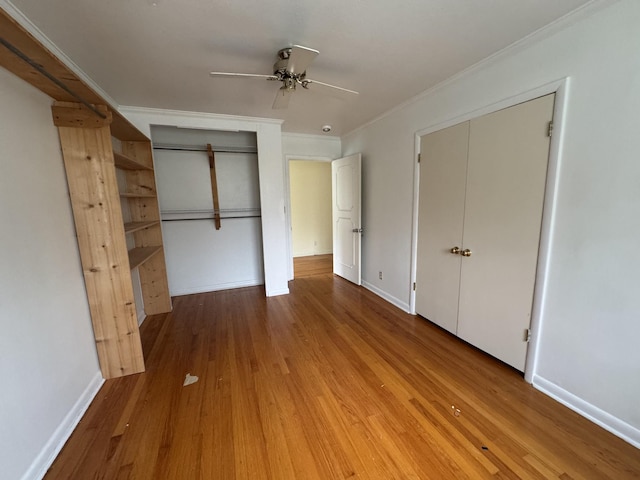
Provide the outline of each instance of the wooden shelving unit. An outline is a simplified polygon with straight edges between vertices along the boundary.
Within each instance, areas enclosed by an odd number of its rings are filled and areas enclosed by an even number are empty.
[[[130,250],[128,252],[130,268],[133,269],[140,266],[153,257],[157,253],[162,252],[162,247],[158,246],[156,247],[137,247]]]
[[[152,194],[140,194],[124,192],[125,193],[120,193],[120,197],[123,198],[156,198],[156,195]]]
[[[128,234],[148,228],[158,224],[160,221],[143,221],[141,222],[130,222],[124,224],[124,228],[125,234]]]
[[[131,271],[137,267],[139,273],[145,313],[151,315],[170,311],[172,307],[168,286],[150,140],[139,140],[137,134],[132,141],[125,127],[116,130],[126,135],[119,137],[123,153],[114,152],[111,139],[114,133],[110,127],[112,116],[105,106],[95,107],[105,113],[103,120],[82,104],[67,102],[56,102],[52,108],[54,121],[59,131],[91,313],[99,359],[104,378],[112,378],[144,371],[144,361],[138,326]],[[120,193],[118,188],[117,169],[122,169],[127,183]],[[127,202],[131,222],[124,223],[120,199]],[[127,243],[135,245],[128,251]],[[132,235],[133,241],[126,241]]]
[[[119,153],[114,152],[114,162],[116,167],[127,170],[136,171],[140,170],[142,171],[146,170],[153,171],[153,167],[139,163],[139,162]]]
[[[145,371],[134,299],[131,268],[138,268],[146,313],[150,315],[171,311],[171,300],[169,295],[150,140],[117,111],[96,91],[0,8],[0,29],[6,48],[0,48],[0,65],[56,100],[52,108],[53,123],[58,127],[76,229],[78,243],[100,366],[104,378],[112,378]],[[121,200],[127,202],[134,228],[124,227]],[[116,168],[125,170],[126,188],[119,192]],[[112,135],[122,143],[122,152],[113,152]],[[134,248],[127,252],[127,238],[133,236]]]

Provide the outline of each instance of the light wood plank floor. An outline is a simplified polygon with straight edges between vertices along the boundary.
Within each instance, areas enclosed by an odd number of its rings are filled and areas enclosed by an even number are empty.
[[[290,295],[266,299],[260,287],[175,297],[174,313],[149,317],[142,328],[147,373],[107,381],[49,472],[46,479],[277,479],[508,479],[640,479],[640,452],[527,385],[518,373],[465,344],[421,318],[407,315],[364,289],[328,274],[293,280]],[[197,375],[200,381],[183,387],[185,374]]]
[[[299,278],[333,272],[333,254],[326,254],[324,255],[319,255],[300,257],[294,257],[294,278]]]

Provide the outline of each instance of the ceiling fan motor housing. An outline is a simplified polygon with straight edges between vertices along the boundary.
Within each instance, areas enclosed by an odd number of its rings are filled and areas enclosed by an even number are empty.
[[[307,74],[306,70],[303,72],[292,72],[289,68],[289,58],[291,58],[291,54],[292,48],[288,47],[278,50],[278,60],[273,65],[273,74],[278,76],[283,79],[288,78],[292,78],[296,80],[300,80],[304,79],[305,75]]]
[[[277,54],[279,58],[283,60],[287,60],[289,58],[292,51],[292,47],[285,47],[287,48],[280,49]]]
[[[300,73],[292,72],[287,69],[289,62],[289,60],[292,50],[291,46],[278,51],[278,59],[273,66],[274,74],[279,80],[283,82],[285,87],[289,89],[295,89],[297,83],[301,83],[306,89],[306,85],[303,82],[306,76],[306,71]]]
[[[279,50],[277,56],[278,54],[278,59],[274,65],[274,74],[276,75],[280,74],[283,75],[286,73],[286,69],[288,64],[288,60],[290,56],[292,49],[290,48],[284,48]]]

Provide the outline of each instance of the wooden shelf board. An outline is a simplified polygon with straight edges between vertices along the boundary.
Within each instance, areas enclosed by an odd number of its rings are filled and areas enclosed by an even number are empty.
[[[127,170],[144,170],[153,171],[153,168],[142,164],[128,157],[114,151],[114,162],[117,168],[121,168]]]
[[[130,193],[124,192],[126,193],[120,193],[120,197],[125,198],[156,198],[156,194],[144,194]]]
[[[124,226],[125,234],[133,233],[133,232],[147,228],[158,224],[161,222],[158,220],[154,221],[138,222],[133,222],[125,223]]]
[[[159,252],[163,248],[160,246],[153,247],[138,247],[128,251],[129,261],[131,270],[141,265],[148,260],[154,255]]]

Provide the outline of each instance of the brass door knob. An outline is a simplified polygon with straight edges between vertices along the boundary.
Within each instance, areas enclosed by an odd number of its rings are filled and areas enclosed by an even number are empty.
[[[460,253],[461,255],[466,257],[470,257],[472,253],[472,251],[468,249],[465,249],[461,252]]]
[[[460,248],[456,246],[454,246],[454,247],[450,249],[450,253],[453,254],[459,254],[460,252]]]

